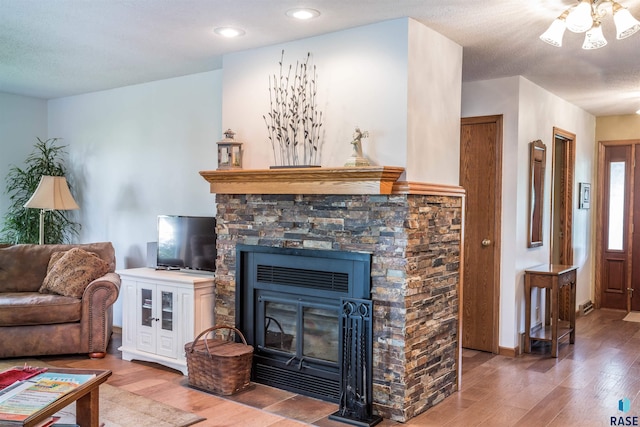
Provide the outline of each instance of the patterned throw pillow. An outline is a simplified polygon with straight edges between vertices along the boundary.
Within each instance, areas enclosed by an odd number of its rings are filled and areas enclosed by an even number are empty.
[[[52,254],[52,258],[59,258],[50,261],[47,274],[40,289],[40,293],[51,293],[78,298],[82,298],[83,293],[86,287],[94,280],[106,274],[109,270],[109,264],[94,254],[79,248],[74,248],[64,252],[60,252]]]
[[[57,261],[69,251],[62,251],[60,252],[54,252],[51,254],[47,269],[47,274],[49,273]]]

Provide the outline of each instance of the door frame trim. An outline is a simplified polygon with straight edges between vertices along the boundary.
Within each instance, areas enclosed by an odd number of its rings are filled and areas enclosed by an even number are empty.
[[[461,125],[467,125],[487,123],[495,123],[497,131],[496,138],[495,163],[495,171],[496,181],[494,189],[495,199],[495,214],[494,224],[496,237],[494,243],[495,252],[494,263],[492,269],[494,276],[494,296],[493,300],[494,308],[492,317],[493,327],[493,342],[491,346],[493,354],[501,354],[499,343],[500,297],[501,281],[501,262],[502,254],[501,250],[502,212],[502,181],[503,175],[502,170],[503,148],[503,115],[491,115],[489,116],[482,116],[461,118]],[[462,332],[460,335],[460,342],[462,342]]]
[[[557,127],[553,127],[552,172],[551,198],[552,202],[552,214],[557,207],[553,203],[555,199],[555,188],[554,181],[556,170],[556,140],[558,136],[565,141],[564,160],[563,158],[564,168],[564,186],[563,190],[564,194],[564,202],[563,217],[566,221],[561,228],[564,237],[563,240],[562,254],[564,254],[564,259],[560,264],[573,265],[573,197],[575,170],[575,157],[576,135]],[[553,230],[553,219],[551,222],[549,238],[550,244],[550,261],[553,261],[553,235],[557,230]]]

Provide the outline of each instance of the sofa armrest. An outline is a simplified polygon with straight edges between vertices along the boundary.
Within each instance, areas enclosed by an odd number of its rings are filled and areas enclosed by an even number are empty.
[[[121,280],[118,274],[110,271],[103,276],[93,281],[86,287],[82,298],[83,302],[83,308],[91,299],[95,302],[104,298],[105,298],[104,304],[108,306],[113,304],[117,300],[121,284]]]
[[[106,352],[106,348],[109,340],[112,328],[112,306],[118,297],[121,283],[120,276],[116,273],[111,272],[91,282],[85,289],[82,299],[82,305],[81,324],[83,336],[88,337],[89,347],[89,353],[102,353]]]

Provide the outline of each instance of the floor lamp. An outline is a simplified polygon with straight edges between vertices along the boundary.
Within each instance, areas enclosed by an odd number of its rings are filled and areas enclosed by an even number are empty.
[[[42,176],[37,188],[31,197],[23,207],[40,209],[39,230],[39,244],[44,244],[44,212],[48,210],[69,210],[80,209],[71,194],[65,177],[59,176]]]

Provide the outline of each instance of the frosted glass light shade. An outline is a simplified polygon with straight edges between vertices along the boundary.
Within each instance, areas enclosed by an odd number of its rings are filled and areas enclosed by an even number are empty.
[[[614,22],[616,27],[617,39],[623,39],[632,35],[640,30],[640,23],[637,19],[632,16],[628,9],[624,8],[617,3],[614,3],[613,8],[613,16]]]
[[[604,38],[601,26],[599,22],[595,22],[591,29],[587,31],[582,48],[586,50],[598,49],[606,45],[607,43],[606,39]]]
[[[567,15],[566,21],[567,29],[576,33],[582,33],[588,31],[593,26],[592,9],[590,0],[581,0],[579,4]]]
[[[65,177],[57,176],[42,176],[37,188],[34,193],[24,206],[27,208],[37,208],[47,210],[67,210],[80,209],[71,194],[67,183]]]
[[[549,27],[540,37],[541,40],[553,46],[558,47],[562,47],[562,41],[564,33],[566,29],[566,24],[564,19],[556,18]]]

